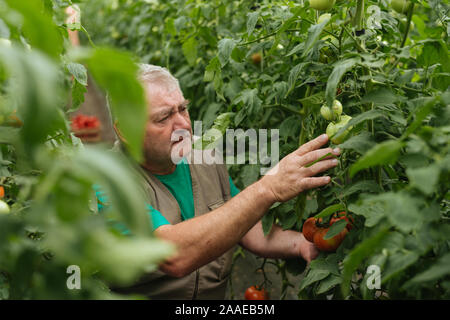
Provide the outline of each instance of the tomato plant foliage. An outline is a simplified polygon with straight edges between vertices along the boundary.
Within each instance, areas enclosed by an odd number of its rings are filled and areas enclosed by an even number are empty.
[[[228,128],[279,128],[281,157],[293,151],[301,144],[325,132],[328,122],[320,116],[320,108],[324,105],[331,107],[335,98],[343,104],[343,113],[353,118],[338,129],[340,134],[350,131],[339,147],[343,150],[339,167],[330,172],[333,178],[329,186],[309,192],[286,203],[274,206],[263,219],[263,228],[267,234],[274,222],[286,229],[300,229],[306,219],[319,213],[326,219],[335,212],[345,209],[355,217],[355,225],[335,254],[320,254],[305,272],[305,278],[298,285],[299,297],[320,298],[331,295],[335,298],[440,298],[449,297],[450,271],[444,264],[449,255],[449,175],[450,65],[448,51],[448,1],[413,1],[407,12],[399,13],[392,9],[390,1],[337,1],[318,22],[319,12],[311,8],[308,1],[112,1],[86,5],[84,23],[95,41],[125,48],[141,57],[141,61],[166,66],[179,78],[185,94],[192,102],[191,117],[203,121],[204,129],[209,129],[219,114],[233,115]],[[241,189],[259,178],[259,165],[230,165],[230,172]],[[381,269],[381,288],[369,289],[366,268],[375,264]],[[261,53],[261,63],[253,64],[251,58],[254,53]],[[302,272],[292,263],[287,263],[288,271],[295,273]]]
[[[10,207],[10,211],[0,216],[0,299],[103,299],[117,297],[108,290],[108,284],[130,284],[146,270],[154,269],[162,258],[172,251],[172,247],[152,237],[145,207],[145,199],[125,158],[103,148],[85,147],[70,131],[70,122],[67,115],[81,104],[87,81],[87,66],[97,82],[111,93],[111,105],[118,117],[125,119],[125,133],[131,141],[130,154],[139,160],[144,125],[142,118],[146,110],[142,88],[135,78],[136,65],[130,55],[116,50],[97,47],[74,50],[68,43],[68,26],[64,22],[64,10],[72,1],[27,1],[1,0],[0,5],[0,31],[2,39],[0,47],[0,173],[0,183],[4,192],[4,200]],[[93,184],[100,184],[111,193],[115,208],[102,217],[98,212]],[[79,266],[81,290],[70,290],[68,279],[71,265]],[[133,237],[123,235],[109,220],[123,223],[131,230]],[[124,94],[116,86],[127,88],[126,103]],[[72,104],[67,103],[72,96]]]
[[[348,133],[339,146],[343,151],[339,166],[331,171],[332,181],[328,186],[305,193],[286,203],[274,205],[263,219],[263,232],[268,233],[275,222],[285,229],[300,230],[307,217],[320,215],[326,222],[333,214],[344,210],[354,216],[354,226],[335,253],[323,253],[306,268],[298,260],[276,261],[280,266],[284,289],[291,285],[297,290],[299,298],[335,299],[406,298],[450,298],[450,237],[449,188],[450,81],[448,0],[413,0],[405,13],[395,11],[388,0],[365,0],[337,1],[319,21],[320,12],[310,7],[309,1],[260,1],[124,0],[80,2],[82,16],[79,28],[86,50],[67,50],[67,28],[62,19],[63,8],[75,1],[55,0],[35,1],[43,7],[32,11],[13,1],[3,0],[0,34],[16,45],[1,47],[2,77],[2,115],[6,122],[16,108],[24,127],[0,127],[2,182],[13,214],[0,216],[0,266],[3,288],[27,288],[26,293],[36,297],[38,293],[24,285],[47,276],[77,255],[93,263],[88,270],[105,269],[103,276],[116,274],[105,258],[76,249],[78,244],[109,245],[101,238],[118,237],[87,211],[93,177],[112,192],[125,222],[138,234],[143,234],[138,196],[134,191],[133,180],[116,155],[79,147],[79,141],[69,134],[65,102],[70,94],[75,107],[81,103],[86,77],[85,65],[100,85],[110,93],[111,104],[132,144],[132,154],[139,159],[142,96],[134,81],[134,67],[129,54],[102,47],[108,46],[127,51],[143,62],[165,66],[179,79],[185,95],[191,102],[191,119],[202,120],[204,131],[213,127],[223,132],[228,128],[279,129],[281,158],[309,140],[325,132],[329,122],[321,116],[320,110],[324,105],[331,108],[335,100],[342,102],[343,114],[352,117],[336,134]],[[244,188],[259,178],[261,165],[235,164],[228,168],[237,186]],[[380,268],[380,288],[369,286],[371,275],[367,270],[372,264]],[[51,263],[40,265],[43,247],[55,253]],[[304,278],[298,283],[289,284],[287,273],[298,274],[304,272]],[[12,250],[11,235],[28,234],[17,239],[20,250]],[[10,15],[11,11],[21,14],[27,22],[22,25]],[[329,231],[337,234],[345,228],[345,223],[337,223]],[[24,261],[29,262],[33,273],[16,267]],[[13,286],[14,274],[19,274],[23,285]],[[29,239],[46,233],[45,242]],[[262,57],[256,64],[251,58],[256,52]],[[90,237],[92,225],[97,226],[98,234]],[[97,164],[98,158],[109,164],[109,168]],[[23,294],[2,289],[13,297]],[[137,251],[142,243],[130,243]],[[116,169],[123,175],[110,175]],[[130,105],[137,112],[126,112]],[[86,227],[91,218],[97,222]],[[44,10],[48,15],[36,15]]]

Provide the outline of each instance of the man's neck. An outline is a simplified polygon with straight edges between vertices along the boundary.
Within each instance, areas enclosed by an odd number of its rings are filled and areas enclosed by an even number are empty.
[[[143,167],[151,173],[153,174],[160,175],[166,175],[171,174],[175,171],[176,167],[176,165],[172,163],[159,164],[149,163],[147,162],[142,164],[142,168]]]

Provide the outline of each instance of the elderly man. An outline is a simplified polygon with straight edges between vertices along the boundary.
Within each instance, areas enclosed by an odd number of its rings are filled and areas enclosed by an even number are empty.
[[[331,181],[329,176],[315,177],[316,175],[338,165],[335,159],[321,160],[310,167],[305,166],[331,152],[336,155],[340,153],[338,149],[320,148],[328,142],[328,137],[323,135],[303,145],[284,158],[261,179],[239,192],[231,180],[224,164],[188,164],[189,148],[177,148],[182,141],[172,141],[174,132],[185,131],[192,137],[191,121],[188,110],[188,103],[180,89],[178,82],[165,68],[149,65],[141,65],[139,77],[145,89],[149,110],[149,119],[146,126],[144,149],[144,161],[139,168],[147,184],[147,190],[152,201],[151,213],[154,231],[157,237],[175,243],[177,252],[162,263],[157,271],[145,276],[132,287],[114,290],[125,293],[139,293],[155,299],[223,299],[230,270],[233,250],[237,244],[262,257],[275,258],[301,257],[309,262],[318,255],[317,249],[298,232],[290,230],[284,231],[275,225],[268,236],[264,236],[260,220],[274,203],[286,201],[309,189],[326,185]],[[184,159],[176,165],[172,160],[173,149]]]

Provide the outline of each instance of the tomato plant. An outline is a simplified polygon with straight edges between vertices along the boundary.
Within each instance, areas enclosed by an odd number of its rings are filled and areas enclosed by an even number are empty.
[[[263,218],[263,230],[267,235],[275,223],[286,229],[299,230],[310,216],[319,216],[328,221],[334,213],[345,211],[354,219],[354,227],[334,252],[322,252],[307,270],[279,259],[281,288],[295,287],[299,297],[314,299],[377,299],[381,297],[396,299],[450,299],[449,247],[450,221],[449,165],[450,79],[448,0],[394,1],[375,0],[329,1],[203,1],[172,0],[164,1],[87,1],[80,3],[82,24],[65,25],[62,11],[72,1],[48,0],[31,2],[2,0],[0,46],[2,98],[0,102],[1,185],[6,187],[11,214],[1,216],[0,244],[23,234],[20,250],[12,251],[8,245],[0,248],[0,277],[8,283],[18,274],[17,261],[27,260],[32,274],[43,281],[43,287],[8,292],[7,297],[73,297],[64,292],[52,291],[53,276],[70,262],[72,253],[86,262],[87,270],[108,269],[111,257],[119,257],[111,274],[127,271],[125,281],[140,271],[132,266],[146,264],[120,259],[120,253],[100,258],[93,252],[71,251],[85,243],[105,245],[100,251],[115,250],[114,242],[99,241],[105,234],[115,240],[118,234],[107,225],[94,223],[95,231],[83,228],[90,221],[91,187],[95,180],[112,190],[121,209],[111,214],[120,217],[137,234],[144,234],[136,185],[123,168],[121,159],[92,149],[79,150],[80,141],[70,133],[67,111],[81,105],[87,82],[87,69],[112,100],[111,106],[119,118],[126,117],[121,129],[132,147],[132,155],[139,159],[141,136],[136,128],[142,128],[145,114],[141,98],[134,90],[125,90],[134,78],[133,60],[165,66],[178,78],[190,106],[190,118],[201,121],[205,131],[213,127],[225,134],[226,129],[279,129],[280,158],[327,130],[329,125],[337,139],[332,139],[329,146],[341,148],[340,164],[328,174],[333,178],[328,186],[309,191],[285,203],[273,207]],[[242,189],[260,178],[262,164],[231,164],[229,171],[236,185]],[[85,55],[67,47],[67,27],[79,30]],[[381,289],[369,289],[367,268],[374,265],[381,269]],[[330,235],[335,236],[346,228],[349,222],[341,219],[330,226]],[[104,297],[92,280],[84,297]],[[338,99],[344,107],[339,119],[333,119],[332,105]],[[303,273],[302,281],[290,286],[289,273]],[[264,59],[255,67],[250,57],[259,52]],[[324,120],[320,109],[327,106],[332,116]],[[45,247],[59,259],[46,260]],[[328,13],[321,18],[313,4]],[[20,79],[20,85],[7,85],[10,79]],[[20,283],[28,284],[30,279],[19,274]],[[32,252],[27,250],[30,238],[34,239]],[[149,248],[163,246],[158,242],[152,242]],[[111,164],[107,168],[98,162]],[[70,96],[72,105],[65,103]]]
[[[84,23],[94,42],[125,48],[139,56],[142,61],[166,66],[179,78],[183,91],[191,103],[190,118],[203,121],[203,129],[216,128],[224,133],[227,128],[248,130],[252,128],[279,129],[281,158],[309,140],[327,131],[329,124],[336,137],[329,146],[342,148],[339,166],[331,172],[332,182],[326,187],[310,191],[271,209],[263,219],[263,230],[267,234],[275,223],[286,229],[300,230],[307,218],[321,214],[325,222],[336,212],[346,211],[354,220],[354,227],[334,252],[320,254],[307,270],[288,268],[288,272],[305,274],[298,286],[298,295],[304,298],[377,299],[382,294],[391,298],[449,298],[450,277],[447,267],[449,257],[449,188],[448,143],[450,64],[448,53],[448,1],[427,0],[413,1],[404,14],[395,11],[391,2],[379,0],[325,1],[327,13],[312,8],[318,1],[235,1],[227,3],[219,1],[178,1],[156,2],[136,1],[131,4],[122,0],[114,2],[97,2],[84,5]],[[242,189],[259,179],[261,164],[231,164],[229,171],[236,185]],[[381,290],[369,289],[366,284],[368,278],[367,267],[378,265],[382,273]],[[340,100],[343,110],[339,120],[320,113],[323,105],[331,111],[334,100]],[[261,53],[265,60],[257,68],[250,62],[253,53]],[[344,222],[331,224],[330,233],[339,233],[347,226]],[[280,272],[282,288],[288,287],[289,278]],[[281,267],[287,262],[277,261]]]
[[[5,189],[8,193],[0,202],[0,299],[108,299],[122,297],[111,293],[108,286],[130,284],[150,266],[154,267],[174,249],[166,243],[153,238],[144,209],[147,200],[136,181],[127,159],[117,154],[106,151],[105,147],[83,147],[82,142],[69,129],[82,130],[99,128],[98,119],[77,117],[71,124],[70,115],[83,102],[87,84],[87,66],[97,84],[109,93],[111,106],[119,119],[127,118],[130,124],[122,129],[130,144],[130,157],[141,158],[141,144],[146,115],[146,106],[142,87],[135,77],[136,67],[132,55],[102,47],[84,47],[81,55],[69,46],[68,29],[81,31],[81,24],[65,22],[65,10],[73,1],[40,0],[28,1],[0,0],[0,114],[0,182],[2,194]],[[94,187],[98,183],[115,195],[116,209],[99,216]],[[81,271],[81,290],[68,290],[68,266],[77,265]],[[111,221],[111,217],[130,228],[133,238],[120,233]]]

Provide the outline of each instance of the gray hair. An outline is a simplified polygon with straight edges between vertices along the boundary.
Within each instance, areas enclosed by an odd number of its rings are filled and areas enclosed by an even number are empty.
[[[181,91],[178,80],[165,68],[163,67],[147,64],[139,64],[138,78],[141,82],[146,83],[164,86],[169,92],[179,89]]]

